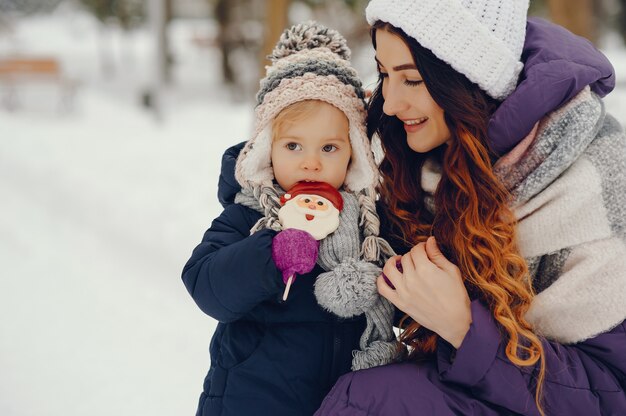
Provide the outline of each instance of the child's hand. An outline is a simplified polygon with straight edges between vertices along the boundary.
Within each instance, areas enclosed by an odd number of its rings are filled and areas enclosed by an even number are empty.
[[[272,257],[278,269],[282,271],[283,281],[287,284],[289,278],[297,274],[304,274],[310,272],[314,267],[317,260],[319,243],[312,235],[305,231],[297,229],[289,228],[280,232],[273,238],[272,245]]]

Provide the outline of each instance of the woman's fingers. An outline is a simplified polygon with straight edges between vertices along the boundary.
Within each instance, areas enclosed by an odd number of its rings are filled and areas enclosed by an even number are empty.
[[[414,270],[416,265],[412,256],[410,250],[409,252],[402,256],[400,260],[401,265],[404,273],[410,272]]]
[[[402,278],[402,274],[396,266],[397,261],[400,260],[401,256],[394,256],[390,258],[385,264],[383,268],[383,272],[392,284],[395,288]]]
[[[426,243],[419,243],[411,249],[411,251],[404,256],[407,257],[412,261],[413,267],[418,273],[422,273],[426,270],[425,268],[429,265],[430,261],[426,252]]]
[[[392,303],[397,306],[397,298],[398,296],[396,290],[391,288],[384,279],[384,278],[381,274],[377,279],[376,283],[377,285],[378,293]]]
[[[444,255],[441,251],[436,241],[435,237],[432,236],[428,238],[425,244],[425,251],[429,260],[439,268],[445,270],[449,270],[450,266],[454,266]]]

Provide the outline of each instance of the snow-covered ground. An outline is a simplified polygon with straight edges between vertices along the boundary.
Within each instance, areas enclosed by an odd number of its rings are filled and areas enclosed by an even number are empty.
[[[176,89],[165,93],[163,117],[160,121],[137,105],[139,92],[150,80],[150,44],[146,31],[124,35],[110,28],[105,49],[111,52],[117,68],[116,76],[104,80],[100,71],[97,24],[85,14],[67,11],[55,15],[18,21],[13,36],[0,35],[0,54],[18,50],[59,56],[69,74],[83,81],[72,113],[59,113],[57,91],[53,86],[21,92],[22,109],[12,112],[0,109],[0,349],[0,416],[193,415],[208,363],[208,344],[215,322],[200,312],[184,289],[179,275],[183,265],[220,208],[215,196],[221,153],[229,146],[248,137],[252,120],[251,103],[233,104],[219,85],[217,53],[196,50],[188,40],[196,33],[211,33],[212,27],[206,21],[176,22],[172,28],[177,64]],[[608,108],[624,123],[626,119],[626,91],[618,90],[607,99]],[[626,52],[616,46],[606,49],[620,75],[626,67]]]
[[[229,145],[242,140],[249,134],[252,113],[250,104],[229,104],[216,88],[218,62],[214,53],[203,53],[186,46],[194,30],[203,29],[203,22],[174,25],[174,39],[179,38],[179,90],[164,95],[164,115],[161,121],[136,104],[144,73],[140,64],[147,65],[149,48],[146,32],[126,36],[131,45],[123,45],[121,33],[111,33],[112,39],[121,41],[110,49],[134,54],[135,68],[117,68],[128,72],[108,80],[101,79],[94,22],[84,15],[65,15],[21,21],[12,40],[31,53],[52,53],[61,58],[70,74],[82,80],[73,113],[60,113],[56,86],[29,88],[20,92],[21,109],[14,112],[0,111],[0,345],[0,416],[156,415],[193,415],[208,366],[208,345],[215,323],[195,306],[179,278],[182,267],[212,219],[221,211],[215,195],[221,154]],[[16,46],[0,42],[4,52]]]

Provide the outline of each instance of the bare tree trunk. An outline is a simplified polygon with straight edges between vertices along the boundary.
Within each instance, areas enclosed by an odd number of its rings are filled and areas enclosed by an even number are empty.
[[[548,0],[548,4],[551,17],[554,22],[565,27],[572,32],[588,39],[595,43],[597,39],[596,25],[594,11],[594,0]]]
[[[159,88],[169,83],[169,75],[167,65],[167,23],[166,0],[151,0],[150,19],[154,38],[153,39],[155,47],[156,81]]]
[[[151,61],[154,68],[154,74],[142,94],[142,99],[144,106],[153,110],[157,119],[161,119],[162,113],[160,98],[163,89],[169,81],[168,77],[167,60],[167,35],[166,31],[167,23],[166,0],[148,0],[146,4],[154,51]]]
[[[215,3],[214,13],[219,25],[219,32],[217,37],[217,41],[221,54],[221,60],[222,78],[227,84],[232,85],[236,83],[235,75],[230,62],[230,53],[232,50],[233,43],[231,39],[230,28],[232,16],[232,12],[233,0],[218,0],[216,4]]]
[[[265,36],[260,58],[260,75],[265,76],[265,66],[269,64],[267,57],[272,51],[281,34],[287,26],[288,18],[288,12],[290,0],[270,0],[266,2]]]
[[[169,38],[167,31],[169,24],[173,19],[173,0],[164,0],[164,9],[165,17],[164,15],[163,40],[164,68],[164,81],[166,85],[172,84],[173,79],[172,72],[172,68],[174,63],[173,58],[171,51],[170,45]]]

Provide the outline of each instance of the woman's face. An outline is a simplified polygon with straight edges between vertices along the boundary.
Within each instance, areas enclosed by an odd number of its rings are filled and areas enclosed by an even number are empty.
[[[382,91],[384,101],[383,110],[386,115],[396,117],[402,121],[407,135],[408,146],[415,152],[424,153],[436,148],[450,140],[451,134],[445,122],[443,109],[434,101],[424,83],[421,74],[417,69],[409,49],[400,37],[385,30],[378,29],[375,34],[376,40],[376,59],[379,71],[383,78]]]

